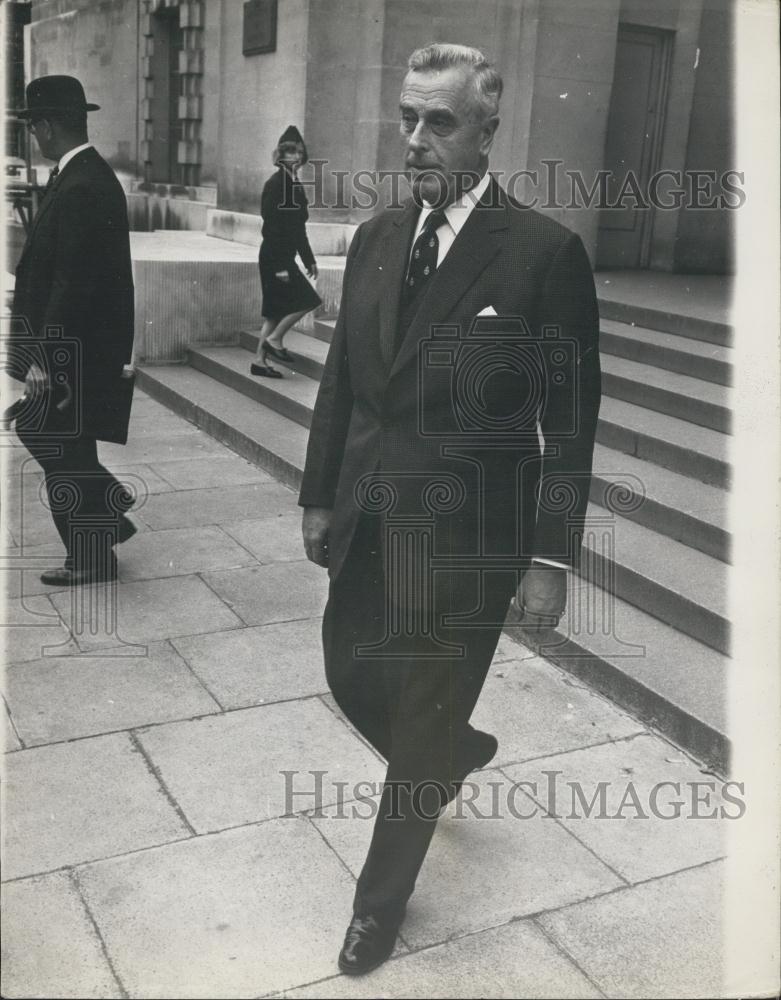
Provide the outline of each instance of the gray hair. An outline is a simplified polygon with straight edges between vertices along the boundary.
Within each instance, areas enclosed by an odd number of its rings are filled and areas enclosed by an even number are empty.
[[[466,66],[472,69],[479,104],[487,116],[497,115],[503,88],[501,75],[479,49],[452,43],[432,43],[414,51],[408,61],[409,70],[421,72],[442,70],[457,66]]]

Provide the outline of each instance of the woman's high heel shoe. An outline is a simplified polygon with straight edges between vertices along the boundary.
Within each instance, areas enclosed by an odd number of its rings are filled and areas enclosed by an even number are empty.
[[[285,348],[278,348],[267,342],[263,344],[262,350],[264,354],[269,354],[273,358],[287,364],[293,363],[295,360],[294,356]]]
[[[267,352],[266,345],[262,345],[261,350],[261,357],[263,364],[251,363],[250,367],[250,371],[252,375],[279,379],[283,378],[283,374],[267,363]]]

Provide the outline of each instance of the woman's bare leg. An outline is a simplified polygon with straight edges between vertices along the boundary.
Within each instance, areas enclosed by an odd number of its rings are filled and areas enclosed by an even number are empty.
[[[278,322],[276,319],[268,318],[264,318],[262,327],[259,336],[258,344],[254,361],[259,364],[263,364],[261,352],[262,345],[274,331]]]
[[[280,320],[265,339],[275,348],[281,349],[283,345],[282,342],[285,335],[291,327],[292,327],[311,310],[304,310],[287,315]]]

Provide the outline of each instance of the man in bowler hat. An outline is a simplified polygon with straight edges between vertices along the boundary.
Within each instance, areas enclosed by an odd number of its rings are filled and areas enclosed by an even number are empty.
[[[36,138],[42,156],[55,163],[30,229],[17,267],[13,306],[13,331],[8,348],[8,372],[26,383],[25,404],[15,417],[18,437],[43,468],[52,517],[66,550],[64,565],[42,573],[42,582],[60,587],[116,578],[115,545],[129,539],[137,529],[125,513],[133,503],[131,493],[98,461],[97,440],[126,443],[132,393],[132,377],[125,367],[131,361],[134,325],[134,300],[126,196],[112,169],[88,141],[87,114],[99,107],[87,101],[80,81],[62,75],[37,78],[26,87],[26,108],[16,112]]]
[[[390,208],[358,227],[347,258],[340,309],[314,413],[300,498],[306,555],[329,570],[330,590],[322,628],[328,684],[345,716],[388,762],[387,774],[338,965],[348,975],[368,972],[390,957],[441,809],[472,771],[486,766],[498,750],[496,738],[469,724],[514,594],[529,627],[555,626],[566,606],[567,566],[576,564],[581,545],[600,395],[597,304],[589,260],[579,238],[560,224],[514,202],[487,171],[502,88],[501,77],[478,50],[438,43],[412,53],[400,96],[400,126],[415,196],[401,209]]]

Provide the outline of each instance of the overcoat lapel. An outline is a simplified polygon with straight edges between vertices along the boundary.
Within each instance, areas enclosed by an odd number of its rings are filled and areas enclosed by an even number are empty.
[[[63,173],[60,173],[42,200],[30,228],[20,258],[20,262],[31,246],[33,239],[42,219],[48,212],[55,200],[63,180]],[[70,177],[84,161],[88,157],[93,154],[98,155],[92,146],[82,151],[74,157],[67,166]]]
[[[488,204],[479,203],[470,215],[424,293],[418,310],[397,353],[390,372],[391,377],[415,356],[420,339],[428,335],[432,324],[444,322],[462,297],[474,284],[503,246],[508,225],[504,201],[498,203],[495,190]]]
[[[57,178],[39,205],[38,210],[32,221],[30,229],[27,234],[24,246],[20,257],[20,261],[25,256],[32,244],[36,232],[39,226],[41,221],[51,207],[55,200],[59,185],[60,178]]]
[[[382,255],[384,261],[381,281],[379,311],[379,344],[386,371],[390,370],[396,345],[396,335],[400,309],[401,294],[407,263],[407,256],[419,211],[413,200],[410,200],[394,219],[390,231],[387,252]]]

